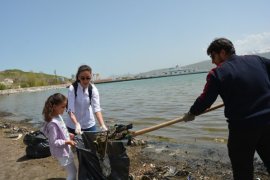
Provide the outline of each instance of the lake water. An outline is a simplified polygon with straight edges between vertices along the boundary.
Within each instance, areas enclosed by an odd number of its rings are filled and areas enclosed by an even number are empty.
[[[96,85],[99,90],[104,119],[108,125],[133,123],[133,131],[139,130],[171,120],[183,115],[188,110],[202,90],[206,81],[206,73],[201,74],[196,74],[168,77],[140,80],[129,81],[113,83],[98,84]],[[186,123],[182,122],[147,133],[148,136],[164,140],[178,143],[185,142],[192,142],[192,141],[225,143],[228,135],[226,120],[223,114],[223,108],[221,108],[197,117],[195,121]],[[29,92],[0,96],[0,111],[15,114],[7,118],[19,120],[28,119],[38,127],[43,122],[41,113],[44,103],[48,96],[59,91],[67,96],[67,88],[37,92]],[[219,104],[222,101],[219,99],[215,104]]]

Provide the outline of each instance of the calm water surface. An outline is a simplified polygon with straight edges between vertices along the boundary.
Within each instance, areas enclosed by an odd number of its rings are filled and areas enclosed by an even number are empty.
[[[113,125],[119,123],[126,124],[133,123],[133,131],[139,130],[161,123],[174,119],[182,115],[189,110],[189,108],[197,97],[202,91],[205,82],[206,74],[201,74],[185,75],[179,76],[140,80],[113,83],[101,84],[96,85],[99,90],[101,98],[101,105],[103,109],[104,118],[108,125]],[[168,141],[177,142],[188,142],[195,141],[225,143],[227,138],[227,127],[226,120],[223,114],[223,108],[221,108],[197,117],[196,120],[188,123],[181,122],[149,133],[147,135]],[[9,117],[10,119],[21,120],[28,119],[37,126],[43,123],[41,113],[44,103],[48,96],[59,91],[67,96],[67,89],[58,89],[39,92],[29,92],[4,96],[0,96],[0,112],[9,112],[15,115]],[[216,104],[221,102],[219,98]]]

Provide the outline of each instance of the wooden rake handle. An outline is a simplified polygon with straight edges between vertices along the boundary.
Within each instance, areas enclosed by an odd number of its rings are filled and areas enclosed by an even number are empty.
[[[132,133],[131,134],[132,138],[133,137],[147,133],[164,127],[180,122],[185,120],[184,119],[183,117],[179,117],[181,118],[177,118],[160,124],[155,125],[151,127],[146,128],[136,131]],[[202,113],[200,115],[214,110],[220,108],[224,106],[224,104],[220,104],[215,106],[214,106],[206,110]]]

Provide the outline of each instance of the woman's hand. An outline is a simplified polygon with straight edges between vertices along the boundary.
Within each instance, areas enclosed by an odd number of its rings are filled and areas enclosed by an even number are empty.
[[[107,131],[108,129],[105,124],[102,124],[100,127],[101,131]]]
[[[81,126],[78,121],[75,125],[75,133],[78,134],[82,134],[81,127]]]

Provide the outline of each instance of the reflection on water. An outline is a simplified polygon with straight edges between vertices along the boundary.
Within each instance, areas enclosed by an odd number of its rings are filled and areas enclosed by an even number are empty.
[[[101,98],[101,103],[103,110],[104,119],[111,125],[122,123],[124,124],[133,123],[133,131],[139,130],[161,123],[177,118],[187,111],[197,97],[202,91],[205,82],[206,74],[195,74],[188,75],[160,78],[102,84],[97,84]],[[148,135],[160,137],[178,142],[189,141],[209,141],[225,143],[227,138],[227,127],[222,108],[216,110],[197,117],[195,121],[187,123],[182,122],[148,133]],[[0,111],[9,112],[16,114],[10,118],[18,120],[31,119],[33,123],[39,125],[43,122],[41,114],[44,103],[48,96],[54,93],[59,92],[67,95],[67,89],[50,90],[41,92],[36,92],[16,94],[5,96],[0,96]]]

